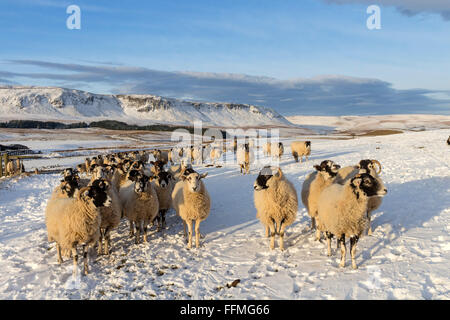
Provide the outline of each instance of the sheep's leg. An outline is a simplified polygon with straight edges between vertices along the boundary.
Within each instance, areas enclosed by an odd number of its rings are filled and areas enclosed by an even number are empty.
[[[269,224],[271,235],[270,245],[270,249],[273,250],[275,246],[275,238],[276,230],[275,221],[276,220],[272,219],[273,224]]]
[[[148,242],[147,233],[147,224],[148,226],[147,222],[141,222],[141,227],[143,227],[143,231],[144,241],[146,243]]]
[[[192,230],[193,232],[192,227],[193,222],[192,220],[188,220],[187,222],[188,230],[188,249],[191,249],[192,245]]]
[[[137,222],[135,224],[135,244],[139,244],[140,240],[140,224],[141,223]]]
[[[104,249],[104,253],[105,255],[109,255],[110,239],[110,231],[108,226],[105,230],[104,239],[105,239],[105,243],[103,249]]]
[[[311,227],[312,231],[314,229],[316,229],[316,219],[313,217],[311,217]]]
[[[75,279],[77,275],[78,259],[78,255],[76,247],[73,247],[72,249],[73,265],[73,276]]]
[[[282,223],[285,221],[283,220],[285,219],[283,219],[280,224],[280,228],[279,232],[280,238],[280,249],[283,250],[284,250],[284,237],[286,225]]]
[[[199,248],[200,244],[200,233],[199,229],[201,221],[202,220],[196,220],[195,227],[195,236],[196,244],[196,248]]]
[[[133,237],[134,235],[134,226],[133,221],[130,220],[129,222],[130,224],[130,237]]]
[[[343,268],[344,267],[345,267],[346,250],[345,239],[345,234],[342,234],[340,239],[339,240],[340,245],[341,249],[341,261],[339,266]]]
[[[99,239],[97,243],[98,247],[97,250],[97,254],[100,255],[102,254],[103,241],[105,232],[105,229],[104,228],[100,228],[100,235]]]
[[[332,255],[331,250],[331,240],[333,236],[333,234],[331,234],[331,233],[327,231],[326,233],[327,243],[327,255],[330,256]]]
[[[165,220],[167,209],[163,209],[165,210],[162,210],[161,215],[161,221],[162,229],[165,229],[166,227],[166,218]]]
[[[316,234],[315,239],[316,241],[320,241],[321,237],[321,231],[318,229],[316,229]]]
[[[61,248],[59,244],[57,242],[56,247],[57,251],[57,255],[58,263],[61,264],[63,262],[61,254]]]
[[[294,151],[293,156],[295,160],[295,162],[299,162],[298,155],[298,154],[299,153],[295,152]]]
[[[269,231],[269,227],[267,224],[265,227],[265,233],[266,237],[269,237],[270,235]]]
[[[84,245],[82,246],[83,250],[83,255],[84,271],[84,275],[88,275],[88,249],[87,245]]]
[[[368,235],[372,235],[371,220],[371,212],[368,211],[367,213],[368,223],[368,229],[367,233]]]
[[[352,262],[352,267],[353,269],[357,269],[356,260],[355,261],[356,255],[356,245],[359,239],[359,237],[358,236],[354,236],[350,238],[350,250]]]
[[[187,237],[187,230],[186,232],[187,225],[185,221],[183,219],[183,228],[185,240]]]

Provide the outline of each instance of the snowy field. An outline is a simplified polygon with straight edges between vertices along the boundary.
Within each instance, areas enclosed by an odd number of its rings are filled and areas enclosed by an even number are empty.
[[[44,218],[47,200],[60,179],[59,175],[51,174],[0,180],[0,299],[450,299],[450,148],[445,142],[450,133],[448,129],[345,140],[312,139],[312,156],[307,163],[295,163],[287,148],[281,163],[282,170],[295,185],[299,198],[303,181],[314,165],[326,159],[333,160],[342,166],[352,165],[365,158],[378,159],[383,166],[382,177],[388,190],[382,205],[373,216],[374,235],[363,237],[358,244],[357,253],[358,270],[351,269],[349,255],[346,268],[339,268],[339,256],[333,243],[334,256],[326,257],[326,243],[314,241],[313,233],[309,228],[310,220],[301,202],[296,222],[288,228],[285,243],[286,250],[281,252],[278,247],[271,252],[253,204],[253,184],[260,168],[253,168],[250,175],[242,176],[235,165],[225,165],[221,168],[195,167],[201,172],[209,172],[205,182],[212,199],[211,215],[199,226],[203,236],[201,248],[188,250],[182,234],[182,223],[172,210],[168,213],[167,228],[163,235],[152,230],[148,243],[136,245],[128,233],[128,224],[123,220],[118,230],[112,232],[112,252],[110,256],[93,257],[90,264],[90,275],[72,279],[72,261],[66,260],[61,266],[57,264],[55,244],[48,244]],[[66,159],[63,165],[74,165],[80,160],[76,157]],[[227,286],[237,279],[241,281],[234,287]]]

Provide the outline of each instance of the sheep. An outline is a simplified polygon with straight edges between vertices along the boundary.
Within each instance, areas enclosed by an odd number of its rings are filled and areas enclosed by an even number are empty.
[[[169,162],[169,153],[168,151],[164,151],[157,149],[158,150],[154,150],[152,153],[156,161],[157,160],[162,161],[166,164]]]
[[[283,143],[279,142],[277,143],[272,143],[270,147],[270,150],[272,157],[276,157],[279,159],[281,159],[281,157],[284,153],[284,148]]]
[[[160,172],[166,171],[164,170],[165,162],[161,161],[162,160],[158,160],[156,161],[152,161],[149,163],[153,165],[152,166],[150,170],[151,172],[151,174],[156,175]]]
[[[367,173],[357,174],[357,175],[343,185],[334,183],[324,189],[319,197],[318,206],[318,229],[325,232],[327,236],[327,246],[328,256],[331,256],[331,239],[335,234],[338,238],[338,244],[341,248],[341,258],[340,267],[344,267],[346,254],[345,237],[350,237],[350,250],[353,269],[357,269],[355,258],[356,249],[356,245],[359,239],[362,235],[368,224],[367,210],[369,199],[374,196],[383,197],[388,192],[381,180],[379,180]]]
[[[92,184],[92,186],[96,186],[107,191],[106,192],[111,199],[111,205],[108,207],[101,207],[100,210],[101,216],[100,233],[100,237],[98,241],[98,255],[102,254],[102,246],[103,248],[103,252],[105,255],[109,255],[110,241],[110,231],[118,227],[119,225],[122,213],[122,208],[119,197],[118,192],[114,185],[110,181],[103,179],[96,179]],[[103,247],[103,241],[105,242]]]
[[[299,162],[299,158],[300,158],[300,162],[302,162],[302,159],[304,155],[307,162],[309,156],[311,152],[311,141],[293,141],[291,144],[291,152],[296,162]]]
[[[173,190],[174,182],[172,175],[168,172],[159,172],[156,176],[152,183],[157,195],[159,203],[159,212],[157,218],[156,216],[156,220],[158,227],[158,231],[164,229],[166,225],[165,220],[165,216],[167,212],[172,206],[172,200],[171,195]]]
[[[215,165],[216,161],[220,159],[222,155],[222,150],[219,148],[211,148],[210,153],[210,158],[214,165]]]
[[[248,143],[246,143],[238,149],[236,157],[237,157],[237,162],[240,167],[240,172],[246,174],[248,174],[250,170],[250,164],[254,162],[254,155],[253,150],[251,150]]]
[[[200,223],[206,219],[209,215],[211,204],[210,196],[202,180],[206,177],[208,173],[201,174],[194,172],[187,175],[181,175],[181,180],[175,184],[172,194],[172,204],[178,216],[180,216],[183,221],[185,238],[186,236],[186,224],[189,231],[187,248],[192,249],[192,230],[193,220],[195,220],[195,234],[196,248],[199,248],[200,242],[200,230],[199,232]]]
[[[86,173],[89,174],[90,174],[90,164],[91,166],[90,161],[91,161],[90,158],[86,158],[85,161]]]
[[[76,276],[78,259],[77,247],[80,243],[83,247],[84,269],[84,274],[88,275],[87,249],[98,241],[100,234],[101,215],[100,210],[101,207],[107,207],[111,205],[111,199],[107,194],[105,190],[98,186],[89,186],[78,190],[73,198],[59,199],[49,199],[46,209],[46,223],[48,238],[48,242],[56,241],[58,263],[62,263],[61,251],[66,252],[71,251],[73,259],[73,275]]]
[[[377,160],[365,159],[360,161],[358,165],[354,166],[345,167],[339,170],[334,182],[335,183],[343,184],[354,177],[359,173],[368,173],[377,179],[381,181],[379,175],[381,172],[381,163]],[[382,197],[370,197],[369,201],[367,213],[368,219],[369,220],[367,232],[368,235],[372,235],[371,220],[371,213],[375,210],[379,208],[382,202]]]
[[[450,145],[450,135],[447,140],[447,145]]]
[[[16,174],[25,172],[25,170],[24,165],[20,163],[20,159],[15,159],[17,160],[11,160],[7,162],[6,169],[6,175],[11,175],[11,176]]]
[[[315,171],[309,174],[306,178],[302,186],[301,196],[302,202],[307,210],[309,215],[311,218],[311,229],[316,229],[316,223],[318,199],[323,189],[330,185],[333,181],[336,176],[340,166],[336,164],[330,160],[323,160],[320,165],[315,165],[314,167]],[[320,240],[320,230],[316,230],[316,240]]]
[[[86,164],[84,163],[80,164],[79,163],[76,167],[76,170],[80,173],[87,173],[87,171]]]
[[[285,228],[293,223],[296,219],[298,208],[298,199],[296,190],[292,183],[285,177],[280,168],[276,169],[275,175],[270,166],[266,166],[260,172],[254,184],[254,204],[257,211],[257,217],[265,227],[266,236],[269,237],[269,228],[271,238],[270,245],[270,249],[274,249],[275,245],[275,236],[277,233],[280,237],[280,249],[284,251],[284,234]]]
[[[181,180],[181,176],[195,172],[193,169],[191,164],[183,165],[185,164],[179,164],[181,165],[172,166],[169,170],[174,180],[178,181]]]
[[[140,234],[143,233],[144,242],[147,242],[147,226],[152,223],[158,214],[159,210],[159,204],[158,197],[155,190],[150,182],[150,178],[145,175],[138,175],[132,189],[132,191],[127,198],[123,207],[124,216],[130,221],[130,234],[133,235],[133,224],[136,230],[135,237],[135,243],[140,244]]]
[[[271,144],[270,142],[266,142],[263,146],[263,151],[264,155],[269,156],[271,155]]]
[[[203,163],[203,147],[201,146],[197,146],[192,148],[192,163],[196,163],[198,165]]]
[[[75,176],[65,176],[63,180],[61,180],[61,184],[55,188],[53,192],[52,191],[51,199],[64,198],[71,198],[73,197],[76,190],[80,188],[77,176],[73,175]]]

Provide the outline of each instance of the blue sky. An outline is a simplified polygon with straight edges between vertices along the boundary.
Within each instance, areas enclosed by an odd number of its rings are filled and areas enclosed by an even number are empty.
[[[380,0],[382,30],[367,30],[367,6],[378,2],[361,0],[303,0],[167,1],[105,1],[1,0],[0,5],[0,83],[10,84],[63,86],[99,93],[151,93],[189,99],[251,103],[272,107],[285,114],[334,112],[342,114],[391,112],[450,113],[450,5],[448,0],[411,1],[395,0]],[[81,9],[81,30],[66,29],[66,7],[76,3]]]

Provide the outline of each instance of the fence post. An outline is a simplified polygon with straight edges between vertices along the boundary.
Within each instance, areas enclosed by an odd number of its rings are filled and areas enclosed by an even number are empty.
[[[4,160],[5,172],[5,176],[6,176],[8,172],[7,171],[7,166],[9,161],[9,157],[7,153],[5,153],[4,156]]]

